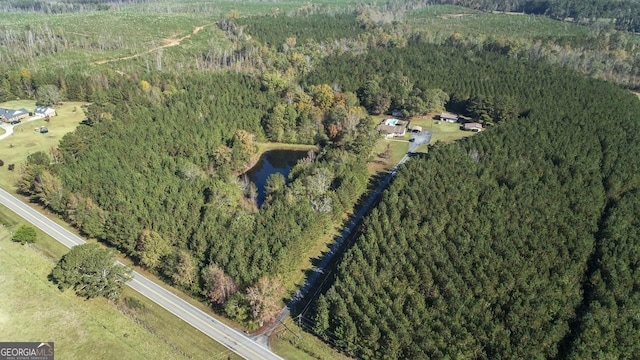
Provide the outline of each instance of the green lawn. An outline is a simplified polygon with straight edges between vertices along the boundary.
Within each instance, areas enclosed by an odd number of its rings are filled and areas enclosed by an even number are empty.
[[[422,117],[416,117],[411,120],[411,126],[421,126],[424,131],[432,131],[432,137],[430,143],[432,145],[439,141],[445,143],[449,143],[462,138],[476,134],[472,132],[460,130],[460,124],[445,122],[433,119],[433,116],[426,116]],[[422,146],[418,150],[417,152],[426,152],[426,147]]]
[[[0,108],[4,108],[16,110],[19,109],[24,108],[30,111],[34,111],[36,106],[35,105],[35,101],[31,100],[12,100],[2,103],[0,103]]]
[[[394,138],[390,139],[382,138],[377,142],[373,150],[374,156],[373,160],[368,165],[370,173],[375,173],[388,170],[397,164],[407,152],[409,147],[409,140],[412,134],[408,132],[403,138]],[[411,118],[410,127],[421,126],[423,130],[432,132],[431,145],[439,141],[444,143],[448,143],[475,134],[475,133],[460,130],[460,124],[457,124],[433,120],[434,113],[424,116]],[[425,153],[429,150],[427,144],[419,147],[415,152],[418,153]],[[388,146],[391,150],[391,155],[387,160],[380,155],[386,152]],[[376,120],[381,121],[389,116],[376,116]]]
[[[25,162],[28,155],[39,151],[43,151],[48,154],[51,148],[57,146],[60,140],[65,134],[74,130],[85,117],[83,112],[80,106],[84,103],[78,102],[67,102],[62,105],[56,106],[57,116],[52,117],[48,124],[43,118],[32,122],[24,122],[14,127],[14,133],[5,139],[0,141],[0,157],[6,165],[0,168],[0,187],[7,189],[13,189],[20,172],[21,165]],[[18,101],[12,101],[0,104],[0,107],[12,108],[15,109],[24,107],[32,112],[35,107],[35,101],[22,100]],[[42,134],[34,130],[35,127],[45,126],[50,131],[46,134]],[[8,171],[7,164],[15,164],[16,166],[13,172]]]

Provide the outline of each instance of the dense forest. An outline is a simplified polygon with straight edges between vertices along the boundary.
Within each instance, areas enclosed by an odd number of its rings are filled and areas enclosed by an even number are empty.
[[[283,89],[270,89],[269,81],[243,74],[191,74],[178,77],[160,74],[147,80],[105,78],[101,89],[91,93],[92,104],[85,109],[87,118],[77,130],[66,135],[50,155],[41,152],[30,155],[17,189],[60,215],[87,235],[105,241],[159,274],[175,285],[220,305],[236,291],[246,289],[262,278],[287,277],[298,268],[303,253],[349,211],[366,188],[368,180],[366,161],[377,136],[370,119],[359,107],[355,94],[336,93],[327,85],[311,87],[309,94],[292,88],[294,101],[288,103],[279,97]],[[276,175],[268,180],[267,201],[258,210],[255,186],[238,175],[247,168],[256,152],[257,142],[266,138],[321,145],[320,151],[311,153],[294,168],[288,179]],[[223,285],[235,289],[222,298],[214,294]],[[222,276],[224,285],[211,279]],[[248,320],[236,314],[240,321]]]
[[[336,39],[351,38],[355,38],[364,31],[359,21],[351,14],[338,14],[330,17],[330,22],[327,15],[313,15],[302,17],[285,16],[277,19],[278,24],[274,26],[274,16],[266,16],[246,18],[236,20],[237,24],[246,28],[246,31],[254,35],[257,39],[266,44],[276,47],[286,44],[287,39],[294,39],[302,44],[310,40],[317,42],[329,42]],[[294,42],[290,47],[296,46]]]
[[[516,111],[481,134],[450,146],[433,145],[427,157],[413,159],[404,166],[377,206],[365,220],[354,247],[345,254],[331,287],[317,301],[310,326],[323,339],[360,358],[520,358],[543,357],[590,358],[602,356],[633,358],[640,356],[637,340],[639,324],[633,310],[639,307],[638,239],[635,235],[638,215],[640,104],[633,96],[605,83],[580,78],[571,72],[541,64],[511,61],[490,52],[456,54],[456,49],[418,45],[396,50],[372,52],[362,57],[345,56],[330,58],[309,75],[307,82],[337,81],[347,90],[364,88],[371,77],[364,74],[378,74],[383,93],[398,73],[412,80],[420,89],[438,87],[453,95],[451,105],[462,104],[467,108],[479,98],[512,103]]]

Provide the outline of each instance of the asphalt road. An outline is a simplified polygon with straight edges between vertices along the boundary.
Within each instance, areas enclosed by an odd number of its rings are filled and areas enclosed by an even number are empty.
[[[156,284],[139,273],[133,271],[133,278],[127,285],[157,304],[186,322],[245,359],[282,359],[267,348],[250,339],[242,333],[227,326],[160,286]],[[0,189],[0,202],[26,220],[64,245],[69,248],[85,243],[85,241],[44,216],[4,190]],[[221,354],[211,354],[213,358]]]

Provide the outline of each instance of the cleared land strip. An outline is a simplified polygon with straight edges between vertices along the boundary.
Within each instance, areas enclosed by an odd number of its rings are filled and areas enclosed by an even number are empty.
[[[139,273],[133,271],[133,279],[127,284],[133,289],[210,337],[245,359],[282,359],[265,347],[255,342],[239,332],[220,322],[179,297],[148,279]],[[3,189],[0,189],[0,202],[8,208],[61,243],[69,248],[86,243],[83,239],[77,236],[33,209]]]
[[[122,60],[129,60],[147,54],[157,51],[161,49],[178,45],[184,40],[190,38],[191,36],[196,34],[205,27],[214,24],[208,24],[204,25],[195,27],[191,34],[186,35],[180,38],[175,39],[173,38],[163,39],[166,43],[166,44],[159,46],[154,47],[146,51],[132,55],[113,59],[101,60],[95,61],[90,64],[95,65],[99,65],[107,63],[114,62]]]

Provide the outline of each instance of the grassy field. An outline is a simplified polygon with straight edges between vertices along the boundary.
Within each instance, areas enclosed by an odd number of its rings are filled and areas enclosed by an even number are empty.
[[[490,13],[477,11],[467,8],[457,6],[443,5],[441,6],[430,6],[411,12],[407,14],[407,22],[415,28],[433,32],[459,33],[463,35],[468,34],[484,34],[488,36],[496,36],[514,38],[524,38],[528,39],[552,37],[556,38],[584,36],[589,35],[591,30],[586,27],[551,19],[546,17],[520,14]]]
[[[44,119],[39,119],[35,121],[22,123],[14,127],[14,133],[5,139],[0,141],[0,158],[7,164],[16,164],[16,169],[12,172],[8,171],[7,166],[0,168],[0,187],[7,189],[13,189],[20,172],[20,167],[26,160],[27,156],[38,151],[42,151],[48,154],[51,148],[58,145],[59,141],[65,134],[74,130],[84,118],[84,114],[80,106],[84,103],[78,102],[68,102],[55,107],[58,116],[53,116],[48,124]],[[23,107],[32,111],[35,107],[35,101],[21,101],[12,101],[0,104],[0,107],[14,108],[15,109]],[[33,130],[35,127],[45,126],[50,132],[43,134]]]
[[[56,341],[56,356],[62,359],[86,359],[89,353],[92,358],[109,359],[145,359],[149,358],[172,359],[188,358],[203,359],[239,359],[233,353],[165,310],[128,288],[123,292],[123,299],[117,306],[102,299],[83,300],[70,291],[62,293],[46,278],[54,264],[68,249],[38,230],[38,242],[32,246],[22,246],[9,240],[9,231],[14,231],[22,223],[21,219],[4,207],[0,207],[0,278],[3,290],[0,294],[0,338],[4,341]]]

